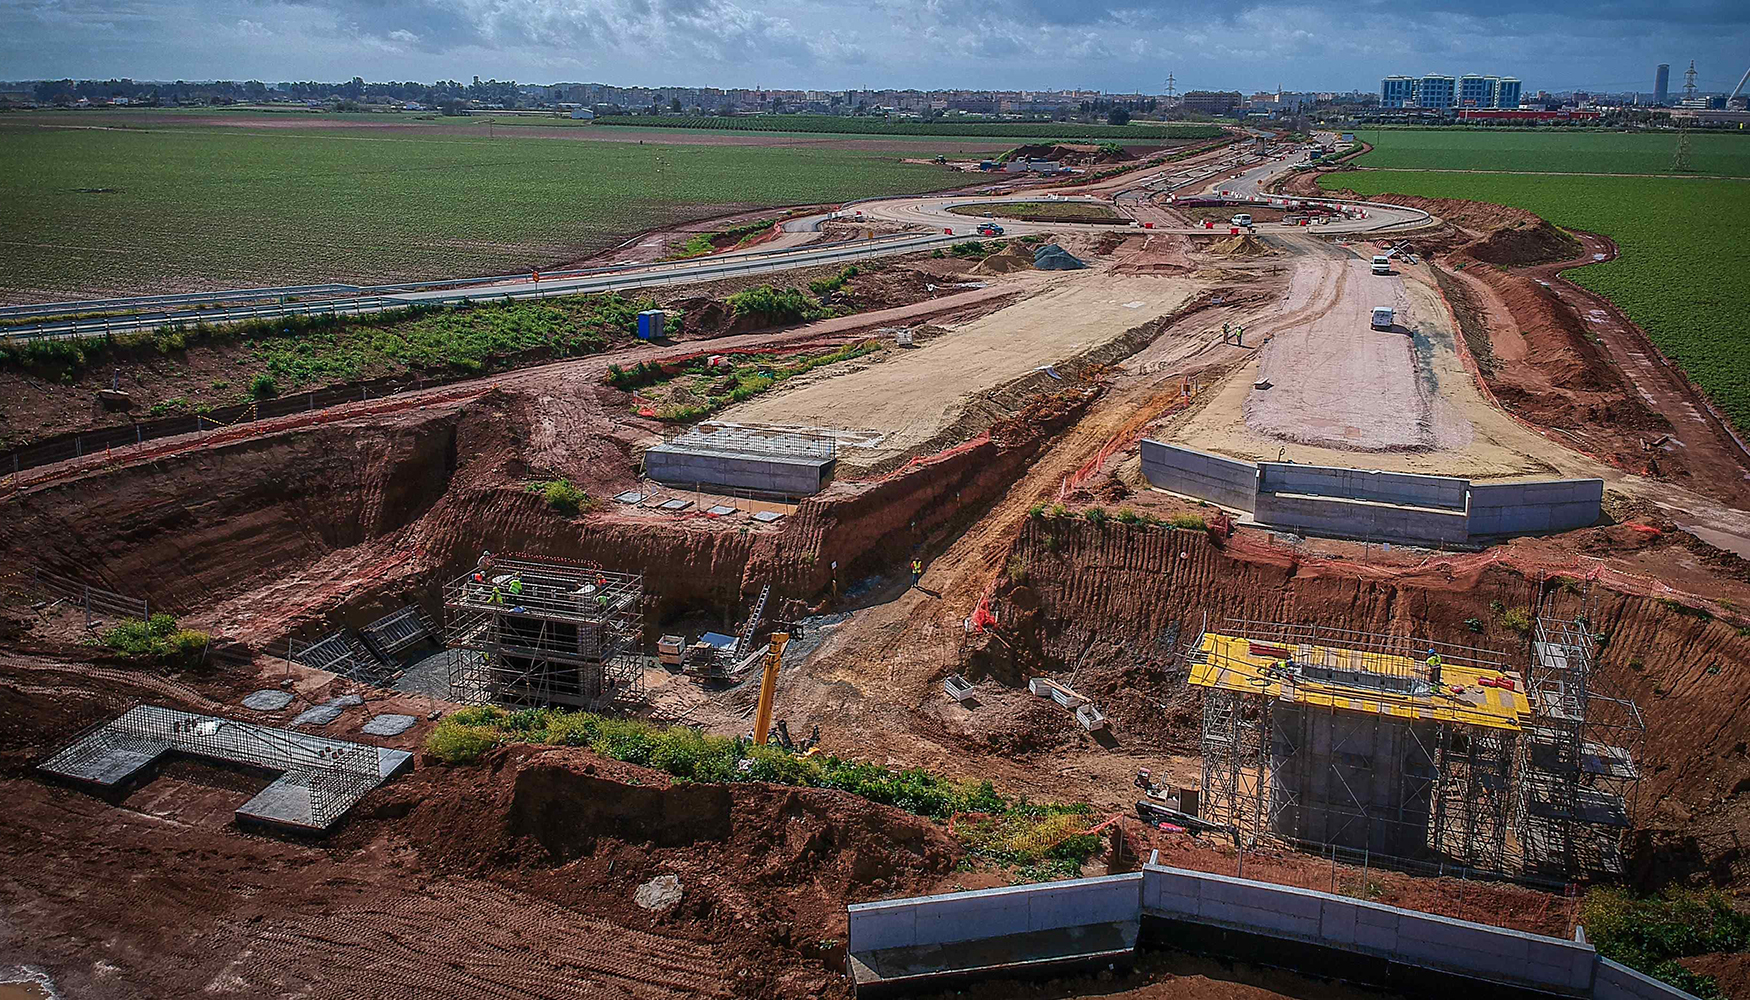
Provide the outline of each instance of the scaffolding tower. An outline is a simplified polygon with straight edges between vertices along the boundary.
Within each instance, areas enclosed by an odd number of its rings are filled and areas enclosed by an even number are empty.
[[[1612,688],[1595,666],[1595,638],[1586,619],[1565,620],[1541,617],[1534,623],[1531,685],[1534,712],[1520,758],[1521,781],[1516,820],[1527,869],[1543,873],[1622,875],[1624,841],[1633,825],[1646,723],[1635,703]]]
[[[1216,632],[1205,630],[1190,647],[1191,684],[1203,688],[1203,817],[1250,838],[1269,836],[1304,845],[1351,850],[1384,859],[1533,879],[1621,874],[1623,837],[1631,827],[1645,726],[1635,702],[1608,689],[1593,667],[1593,638],[1585,622],[1539,618],[1535,624],[1532,667],[1525,673],[1509,669],[1506,657],[1490,651],[1424,639],[1284,623],[1229,620]]]
[[[457,652],[449,658],[452,700],[517,707],[561,706],[604,710],[630,707],[644,699],[643,664],[639,654],[645,610],[644,576],[586,567],[497,558],[489,568],[472,570],[444,587],[445,643]]]
[[[1246,835],[1459,867],[1498,871],[1507,861],[1509,822],[1513,807],[1512,767],[1520,720],[1530,713],[1522,683],[1501,657],[1489,651],[1418,638],[1285,623],[1230,620],[1217,632],[1204,632],[1191,647],[1191,683],[1204,689],[1202,808],[1206,818]]]

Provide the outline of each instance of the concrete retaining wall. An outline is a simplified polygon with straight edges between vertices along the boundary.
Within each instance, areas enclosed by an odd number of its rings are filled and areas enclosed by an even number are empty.
[[[1141,442],[1142,472],[1152,486],[1253,513],[1258,524],[1309,534],[1413,543],[1461,544],[1478,537],[1573,530],[1595,523],[1600,515],[1604,483],[1597,479],[1478,485],[1458,478],[1269,462],[1246,463],[1176,445],[1146,439]]]
[[[848,910],[847,950],[854,954],[889,948],[955,943],[1029,932],[1139,919],[1143,873],[1126,874],[849,905]]]
[[[1145,439],[1141,444],[1142,473],[1150,484],[1169,491],[1208,500],[1226,507],[1248,511],[1253,510],[1258,486],[1258,466],[1180,446]]]
[[[1425,507],[1447,508],[1462,511],[1466,505],[1466,494],[1470,484],[1464,479],[1335,467],[1324,467],[1285,463],[1259,463],[1261,491],[1303,494]]]
[[[1533,990],[1601,1000],[1696,1000],[1694,996],[1598,956],[1590,944],[1464,921],[1311,890],[1148,864],[1138,873],[849,905],[847,947],[855,955],[891,948],[955,944],[1039,931],[1137,920],[1146,916],[1352,953],[1405,966]]]
[[[1297,532],[1344,538],[1415,543],[1438,542],[1452,544],[1465,543],[1469,538],[1468,520],[1462,510],[1450,511],[1326,497],[1315,497],[1261,492],[1257,495],[1254,513],[1257,523]]]
[[[719,487],[791,496],[808,496],[820,491],[832,464],[830,459],[809,460],[796,458],[759,456],[677,448],[661,444],[644,453],[645,472],[652,480],[677,486]]]
[[[1470,534],[1485,535],[1573,530],[1593,524],[1599,519],[1603,494],[1603,480],[1587,479],[1492,485],[1471,485],[1470,490]]]
[[[1621,965],[1611,960],[1600,957],[1596,974],[1593,996],[1599,1000],[1699,1000],[1693,995]]]
[[[1597,955],[1589,944],[1499,928],[1303,889],[1149,865],[1144,869],[1143,908],[1145,914],[1361,953],[1395,962],[1501,983],[1580,996],[1592,996]]]

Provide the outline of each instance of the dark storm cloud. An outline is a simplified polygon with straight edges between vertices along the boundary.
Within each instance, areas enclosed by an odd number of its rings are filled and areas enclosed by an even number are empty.
[[[623,83],[836,88],[854,86],[1089,88],[1156,91],[1170,70],[1183,88],[1372,89],[1387,72],[1487,72],[1520,76],[1531,86],[1649,87],[1653,63],[1697,61],[1705,86],[1735,83],[1750,42],[1750,4],[1742,0],[1475,2],[1471,0],[1184,0],[1177,2],[1078,0],[495,0],[0,0],[0,73],[9,77],[130,75],[136,78],[431,79],[478,75],[534,81],[589,80]]]

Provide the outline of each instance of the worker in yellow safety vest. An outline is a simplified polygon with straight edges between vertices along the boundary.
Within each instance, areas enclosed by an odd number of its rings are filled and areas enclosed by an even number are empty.
[[[917,587],[921,579],[922,564],[920,560],[914,558],[911,563],[912,586]]]
[[[491,594],[491,600],[493,604],[501,606],[505,603],[502,589],[498,586],[494,584]]]
[[[520,597],[523,592],[524,586],[519,574],[513,577],[509,583],[509,590],[513,597]]]
[[[1428,669],[1428,675],[1430,683],[1436,686],[1440,685],[1441,679],[1442,660],[1436,649],[1430,648],[1424,663]]]

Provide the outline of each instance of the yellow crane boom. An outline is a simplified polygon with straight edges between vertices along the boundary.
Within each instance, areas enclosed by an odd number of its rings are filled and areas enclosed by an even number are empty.
[[[767,743],[772,720],[777,681],[783,651],[790,637],[789,632],[773,632],[770,637],[770,643],[764,663],[764,669],[754,728],[754,743],[762,745]]]

